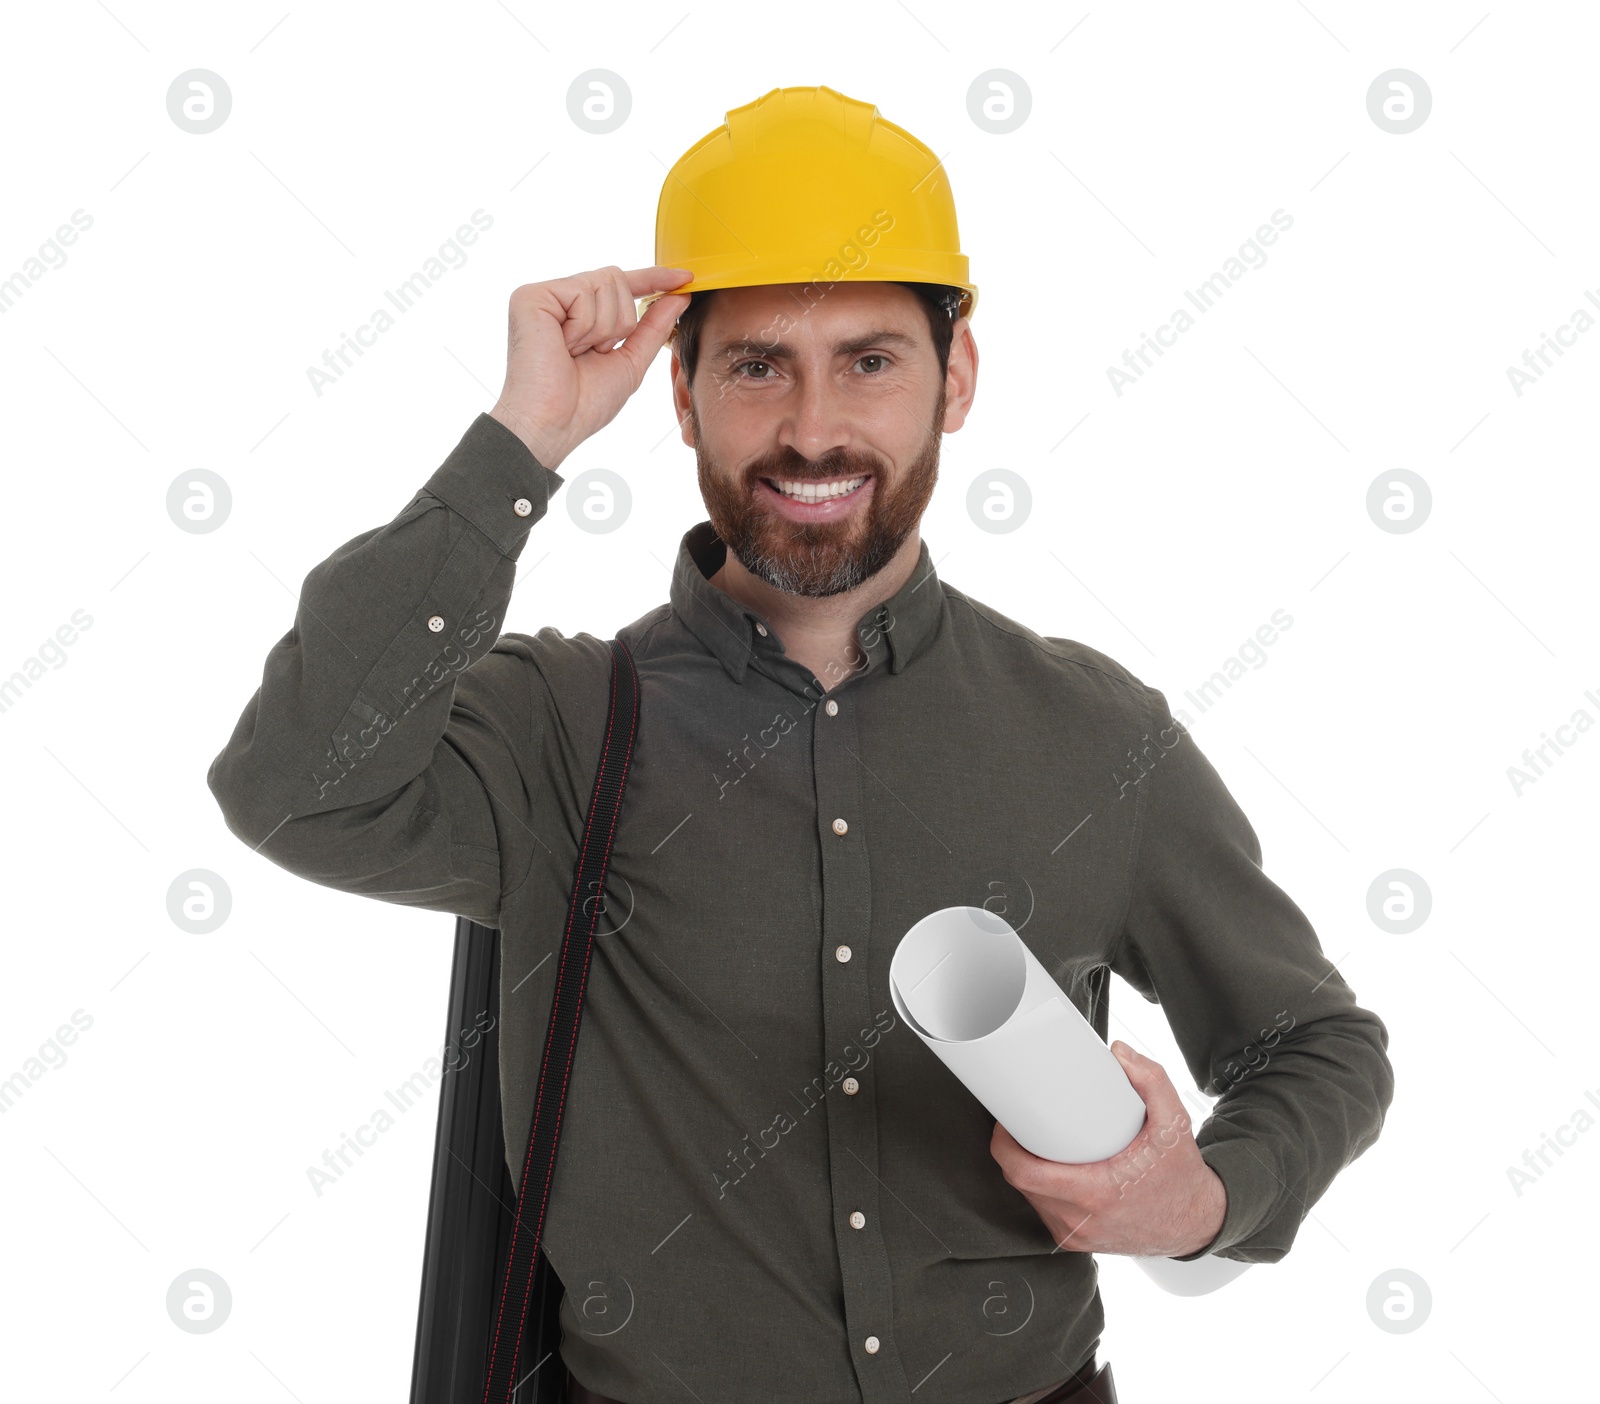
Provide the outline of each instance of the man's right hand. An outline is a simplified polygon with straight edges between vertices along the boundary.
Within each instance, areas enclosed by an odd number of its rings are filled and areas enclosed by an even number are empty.
[[[614,265],[545,282],[522,285],[511,294],[506,381],[499,399],[489,414],[519,436],[542,465],[553,470],[572,450],[611,421],[638,386],[690,299],[685,293],[660,296],[638,319],[634,299],[690,282],[690,270],[654,266],[625,272]]]

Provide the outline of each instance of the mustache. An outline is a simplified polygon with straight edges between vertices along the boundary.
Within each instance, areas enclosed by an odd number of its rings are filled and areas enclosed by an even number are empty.
[[[881,463],[874,455],[845,451],[831,452],[816,460],[808,460],[791,449],[771,454],[753,462],[746,471],[746,478],[752,484],[763,477],[795,481],[817,481],[841,477],[881,475]]]

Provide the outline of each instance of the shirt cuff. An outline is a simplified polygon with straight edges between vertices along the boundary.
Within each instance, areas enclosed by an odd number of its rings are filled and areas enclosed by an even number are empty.
[[[1187,1262],[1209,1254],[1222,1254],[1250,1236],[1268,1220],[1283,1190],[1283,1185],[1259,1144],[1246,1137],[1211,1142],[1201,1147],[1200,1152],[1207,1165],[1222,1179],[1227,1195],[1225,1218],[1217,1234],[1210,1243],[1188,1254],[1172,1257],[1173,1261]]]
[[[479,414],[442,464],[426,482],[423,488],[465,518],[507,556],[515,555],[524,543],[530,528],[545,515],[552,492],[566,481],[559,473],[541,464],[518,436],[487,412]]]

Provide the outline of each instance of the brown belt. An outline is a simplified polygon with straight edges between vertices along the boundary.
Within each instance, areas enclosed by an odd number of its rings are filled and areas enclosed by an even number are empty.
[[[1030,1404],[1058,1404],[1062,1401],[1073,1400],[1080,1404],[1118,1404],[1110,1362],[1098,1365],[1092,1357],[1088,1364],[1043,1395],[1025,1395],[1020,1398]],[[568,1404],[617,1404],[619,1403],[590,1389],[579,1382],[569,1371],[568,1376]],[[1018,1404],[1014,1399],[1001,1404]]]

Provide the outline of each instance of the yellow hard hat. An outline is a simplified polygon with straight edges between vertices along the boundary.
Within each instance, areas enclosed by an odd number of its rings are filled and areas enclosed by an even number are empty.
[[[953,193],[936,153],[905,130],[879,116],[874,105],[819,86],[779,88],[726,114],[725,123],[688,148],[667,174],[657,206],[655,264],[691,270],[692,280],[674,293],[793,282],[810,286],[800,296],[809,305],[840,280],[925,282],[962,288],[959,315],[972,316],[978,295],[960,246]],[[640,300],[641,310],[656,299],[660,293]]]

